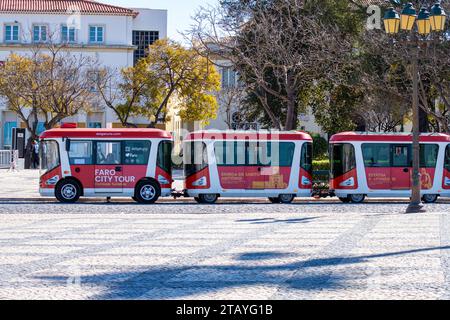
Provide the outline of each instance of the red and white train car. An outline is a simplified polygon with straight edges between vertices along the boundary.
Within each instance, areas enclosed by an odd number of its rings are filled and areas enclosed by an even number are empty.
[[[411,197],[412,165],[412,134],[373,134],[367,133],[345,132],[333,136],[330,141],[331,172],[330,189],[344,202],[350,202],[359,203],[364,201],[365,197]],[[429,203],[435,202],[440,197],[450,197],[450,136],[443,134],[422,134],[420,140],[420,167],[423,201]]]
[[[268,197],[272,203],[291,203],[295,197],[310,197],[312,193],[312,138],[308,134],[300,132],[277,132],[201,131],[192,133],[185,137],[183,151],[185,175],[185,190],[188,196],[194,197],[198,203],[215,203],[219,197]]]
[[[40,184],[40,194],[44,196],[54,196],[61,202],[72,203],[77,201],[81,196],[90,197],[131,197],[139,203],[154,203],[161,196],[169,196],[171,192],[172,179],[171,172],[171,161],[172,137],[167,132],[155,129],[77,129],[70,125],[66,125],[61,128],[46,131],[41,135],[40,150],[41,171]]]

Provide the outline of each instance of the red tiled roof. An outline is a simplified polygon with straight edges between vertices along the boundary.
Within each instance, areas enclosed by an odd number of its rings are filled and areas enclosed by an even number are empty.
[[[115,15],[137,16],[137,12],[126,8],[105,4],[91,0],[0,0],[0,13],[43,13],[60,14],[78,12],[82,14]]]

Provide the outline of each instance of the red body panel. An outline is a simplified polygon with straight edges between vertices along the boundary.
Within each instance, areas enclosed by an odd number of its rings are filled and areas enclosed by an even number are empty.
[[[330,141],[331,143],[344,142],[365,142],[384,142],[388,141],[399,142],[412,142],[412,134],[367,134],[355,132],[343,132],[335,135],[331,137]],[[450,135],[433,133],[434,134],[422,134],[420,138],[420,142],[450,142]]]
[[[450,171],[446,169],[444,169],[443,186],[444,189],[449,190],[450,190]],[[447,186],[446,184],[446,180],[449,184]]]
[[[236,189],[260,190],[269,189],[280,189],[280,190],[288,188],[291,171],[291,167],[273,167],[251,166],[219,166],[218,168],[220,183],[222,188],[231,190]]]
[[[55,189],[55,187],[57,183],[61,178],[62,177],[61,166],[58,166],[58,167],[46,173],[40,177],[40,188],[45,189]],[[55,179],[50,181],[49,180],[53,178]],[[55,178],[58,177],[58,179]]]
[[[172,186],[172,181],[173,183],[172,177],[171,175],[159,167],[157,165],[156,170],[156,176],[155,178],[160,182],[161,188],[165,189],[173,187]],[[165,184],[163,182],[162,184],[159,178],[160,176],[162,177],[170,183]]]
[[[185,179],[185,189],[207,189],[211,188],[209,167],[207,167],[202,170],[190,176]],[[193,184],[197,181],[203,178],[207,179],[206,180],[206,184],[203,186],[194,186]]]
[[[239,140],[248,140],[271,141],[313,141],[310,135],[303,132],[281,132],[277,133],[273,132],[244,132],[222,131],[199,131],[188,134],[183,141],[202,140],[224,140],[228,141]]]
[[[308,172],[302,168],[300,169],[299,184],[299,188],[302,189],[310,189],[314,186],[312,184],[313,178],[310,172]],[[310,183],[305,185],[302,183],[303,177],[307,178],[310,182]]]
[[[100,188],[103,189],[121,189],[128,188],[126,189],[134,188],[137,182],[146,176],[147,166],[143,165],[72,165],[71,168],[72,176],[80,181],[84,189]],[[117,166],[121,168],[121,171],[116,171]],[[116,190],[116,192],[120,192],[120,190]]]
[[[342,189],[351,190],[358,189],[357,169],[354,169],[349,172],[339,177],[333,178],[335,179],[330,179],[330,188],[334,190],[338,190]],[[353,178],[354,180],[354,186],[341,186],[340,184],[347,180]]]
[[[40,137],[41,139],[62,138],[101,138],[105,139],[114,138],[124,138],[157,139],[172,139],[171,135],[168,132],[156,129],[137,129],[133,128],[123,129],[86,129],[54,129],[48,130],[42,133]]]

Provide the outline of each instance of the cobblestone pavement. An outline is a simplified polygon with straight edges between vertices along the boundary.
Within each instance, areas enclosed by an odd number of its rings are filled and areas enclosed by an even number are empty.
[[[407,203],[371,203],[363,205],[346,205],[328,202],[302,202],[291,205],[271,205],[267,203],[225,203],[211,206],[177,202],[146,206],[124,203],[106,204],[99,202],[87,202],[74,205],[63,205],[52,202],[16,201],[1,200],[0,205],[0,299],[279,299],[450,299],[450,205],[445,203],[427,206],[429,213],[417,215],[402,215]]]

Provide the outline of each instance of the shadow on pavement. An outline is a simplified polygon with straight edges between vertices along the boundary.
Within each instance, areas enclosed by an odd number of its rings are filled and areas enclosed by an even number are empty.
[[[207,295],[219,290],[231,288],[236,289],[251,285],[275,285],[280,289],[285,289],[292,293],[316,293],[322,290],[339,289],[345,289],[352,285],[351,281],[367,279],[367,275],[363,270],[357,271],[357,266],[368,261],[379,258],[405,255],[424,252],[450,250],[450,246],[409,250],[351,257],[339,256],[312,259],[283,264],[279,264],[277,260],[291,255],[281,252],[255,252],[240,254],[235,257],[236,263],[225,265],[198,265],[173,267],[169,266],[153,267],[147,270],[117,273],[105,273],[81,278],[81,285],[106,287],[105,292],[91,298],[98,299],[176,299],[187,298],[193,295]],[[59,285],[66,283],[68,276],[39,276],[34,279],[47,281],[51,285]],[[330,267],[345,266],[352,267],[354,272],[340,272],[328,269]],[[259,264],[255,261],[265,261],[274,260],[273,263]],[[128,279],[122,281],[116,279]]]

